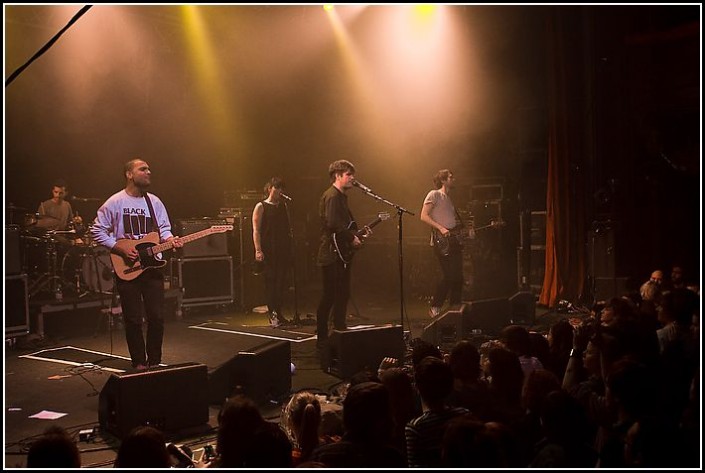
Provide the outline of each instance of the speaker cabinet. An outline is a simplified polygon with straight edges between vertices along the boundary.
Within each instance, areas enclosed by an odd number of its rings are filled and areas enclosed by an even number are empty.
[[[178,249],[176,255],[182,258],[197,258],[228,255],[228,236],[230,232],[212,234],[185,244],[182,248]],[[228,223],[223,219],[202,218],[198,219],[184,219],[178,220],[178,224],[174,231],[181,236],[185,236],[211,227],[215,225],[225,225]]]
[[[404,356],[405,346],[403,338],[403,326],[384,326],[362,329],[341,331],[333,330],[329,338],[328,353],[327,361],[329,362],[328,371],[329,373],[342,379],[348,379],[357,373],[367,369],[376,373],[378,366],[384,357],[393,357],[401,360]]]
[[[516,324],[529,324],[533,325],[535,323],[536,305],[536,298],[532,292],[528,291],[519,291],[509,298],[511,306],[511,323]]]
[[[466,332],[487,334],[492,335],[497,335],[505,327],[511,324],[512,312],[512,307],[509,298],[496,298],[465,302],[463,306],[463,327]]]
[[[233,301],[233,284],[232,257],[227,256],[204,258],[186,258],[176,260],[178,284],[183,289],[182,306],[197,305]]]
[[[29,308],[27,274],[19,274],[21,275],[5,276],[5,338],[11,338],[29,333]]]
[[[617,297],[621,297],[628,294],[628,277],[612,277],[608,278],[598,277],[595,280],[595,292],[594,297],[596,301],[607,301],[612,298]]]
[[[238,231],[235,236],[235,240],[236,250],[235,254],[236,262],[235,277],[236,285],[236,297],[241,307],[245,312],[249,312],[254,308],[259,306],[266,305],[266,301],[263,274],[255,274],[256,265],[254,253],[253,233],[251,213],[247,213],[243,212],[238,220]]]
[[[20,245],[20,227],[16,225],[7,225],[5,228],[5,275],[19,275],[22,271]]]
[[[432,320],[432,322],[423,329],[421,339],[436,346],[449,345],[453,345],[459,341],[467,338],[467,334],[464,332],[463,317],[462,309],[456,310],[448,311]]]
[[[222,405],[227,398],[236,394],[243,394],[259,404],[264,404],[273,401],[278,401],[289,395],[291,390],[291,345],[289,341],[271,341],[248,350],[240,351],[232,358],[210,372],[208,380],[208,394],[210,403],[216,405]]]
[[[101,427],[119,438],[123,438],[135,427],[149,425],[159,429],[167,434],[190,428],[202,427],[208,424],[209,416],[207,396],[207,366],[199,363],[185,363],[177,365],[156,368],[145,371],[112,374],[104,386],[99,397],[99,422]]]
[[[483,335],[497,335],[506,326],[511,324],[514,317],[512,301],[506,298],[496,298],[464,302],[460,309],[448,311],[435,319],[424,328],[421,336],[423,340],[438,346],[445,345],[451,345],[462,340],[468,340]],[[518,303],[519,299],[515,299]]]

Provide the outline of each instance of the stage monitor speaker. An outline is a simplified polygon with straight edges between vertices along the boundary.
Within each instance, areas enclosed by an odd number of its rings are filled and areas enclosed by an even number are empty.
[[[291,390],[291,342],[278,340],[264,343],[248,350],[239,351],[235,356],[210,372],[208,380],[208,395],[210,404],[222,405],[227,398],[236,394],[243,394],[260,405],[267,404],[273,401],[280,401],[288,396]]]
[[[404,357],[405,348],[402,326],[384,326],[361,329],[340,331],[334,329],[329,338],[328,353],[327,359],[328,363],[328,372],[333,375],[342,379],[348,379],[355,374],[365,370],[369,370],[376,373],[380,363],[384,357],[392,357],[402,361]]]
[[[124,438],[136,426],[151,425],[168,435],[187,429],[207,426],[209,419],[207,395],[207,366],[199,363],[185,363],[171,366],[154,368],[146,371],[136,371],[110,375],[99,396],[99,422],[101,427],[119,438]]]
[[[628,294],[628,277],[612,277],[608,278],[598,277],[595,280],[595,292],[594,297],[595,301],[609,301],[610,298],[621,297]]]
[[[535,323],[536,305],[536,297],[531,291],[519,291],[509,298],[511,306],[511,323],[516,324],[528,324],[532,325]]]
[[[462,309],[448,311],[432,320],[422,331],[421,339],[436,346],[448,345],[452,345],[466,338],[463,325],[463,314]]]
[[[509,298],[496,298],[465,302],[462,307],[463,313],[463,332],[466,333],[497,335],[505,327],[511,324],[512,312],[512,307]]]
[[[217,256],[228,256],[228,239],[231,232],[222,232],[208,235],[204,237],[188,243],[176,252],[177,256],[185,258],[195,258]],[[215,225],[227,225],[226,219],[217,219],[204,217],[199,219],[184,219],[178,220],[178,224],[174,232],[181,236],[185,236],[203,230],[207,229]]]
[[[5,228],[5,233],[6,237],[5,242],[5,276],[21,274],[22,264],[21,266],[20,244],[20,227],[16,225],[7,225]]]

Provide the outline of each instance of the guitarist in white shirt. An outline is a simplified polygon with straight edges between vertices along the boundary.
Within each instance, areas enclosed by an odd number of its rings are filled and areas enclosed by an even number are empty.
[[[91,228],[91,234],[96,242],[104,246],[127,262],[136,263],[140,255],[136,247],[118,243],[119,240],[139,240],[152,232],[157,232],[161,242],[169,242],[178,248],[184,246],[179,237],[172,234],[170,221],[165,206],[157,196],[147,193],[147,189],[151,183],[151,171],[147,162],[136,157],[125,164],[124,173],[126,180],[125,188],[111,196],[98,210],[96,219]],[[157,366],[161,363],[164,322],[164,275],[160,269],[151,269],[130,280],[117,279],[116,286],[121,302],[127,343],[133,367],[139,370]],[[144,302],[144,315],[147,321],[146,343],[143,335],[141,307]]]
[[[471,227],[466,229],[460,221],[450,195],[455,183],[455,179],[452,172],[446,168],[437,172],[433,179],[436,189],[430,191],[425,198],[420,216],[421,220],[432,227],[431,245],[435,247],[434,249],[442,270],[443,277],[437,284],[435,292],[431,301],[429,316],[433,318],[439,315],[445,301],[449,294],[449,304],[452,306],[461,304],[463,281],[463,256],[462,237],[467,236],[474,239],[474,231]]]

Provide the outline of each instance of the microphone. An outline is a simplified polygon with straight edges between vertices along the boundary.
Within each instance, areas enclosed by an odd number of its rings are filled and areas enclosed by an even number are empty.
[[[287,195],[281,192],[280,191],[280,196],[284,199],[289,202],[293,202],[293,199]]]
[[[357,187],[366,192],[372,192],[372,190],[368,187],[356,180],[355,179],[352,183],[353,186]]]

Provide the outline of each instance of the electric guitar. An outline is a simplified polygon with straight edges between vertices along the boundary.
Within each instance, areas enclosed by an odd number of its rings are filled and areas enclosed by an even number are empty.
[[[448,234],[444,236],[435,227],[432,231],[433,245],[435,250],[442,256],[448,256],[450,249],[452,243],[456,243],[462,247],[464,243],[465,239],[469,237],[469,229],[463,225],[458,226],[450,229]],[[507,224],[501,219],[493,219],[489,224],[479,227],[473,229],[476,232],[490,228],[497,228],[505,226]]]
[[[332,234],[332,244],[335,252],[343,263],[347,265],[351,260],[357,248],[353,247],[352,242],[354,238],[348,240],[348,239],[341,234],[344,232],[336,232]],[[373,227],[390,217],[390,214],[386,212],[381,212],[376,219],[361,229],[352,234],[360,239],[364,238]],[[348,230],[352,230],[356,224],[353,220],[348,226]]]
[[[117,254],[113,253],[109,254],[116,275],[122,280],[129,281],[136,278],[146,270],[154,268],[159,268],[164,266],[166,262],[162,257],[162,252],[170,250],[174,247],[173,241],[169,241],[159,244],[160,239],[158,232],[150,232],[141,239],[137,240],[125,239],[117,239],[116,246],[127,251],[136,248],[139,254],[138,258],[134,261],[128,260]],[[181,241],[185,244],[211,234],[220,233],[233,230],[233,225],[216,225],[203,230],[181,237]]]

